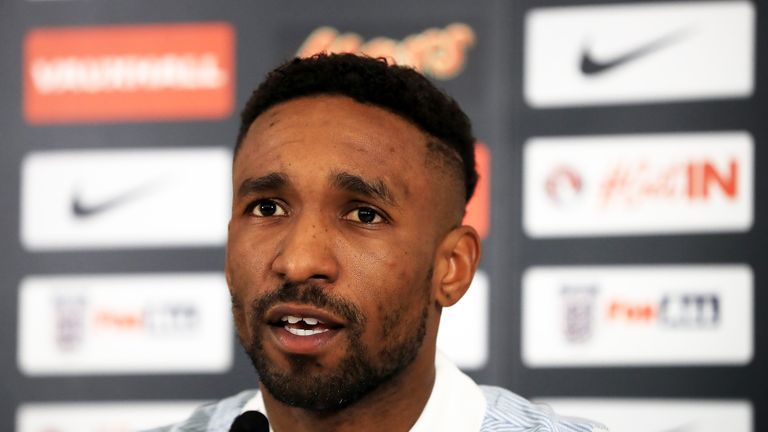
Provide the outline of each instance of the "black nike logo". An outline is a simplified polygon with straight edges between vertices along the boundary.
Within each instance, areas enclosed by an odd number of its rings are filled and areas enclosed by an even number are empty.
[[[94,204],[84,204],[80,195],[76,193],[72,199],[72,213],[78,218],[88,218],[98,215],[135,199],[139,196],[144,194],[151,184],[145,184],[123,192],[110,198]]]
[[[598,61],[593,59],[589,48],[585,47],[582,51],[581,60],[581,70],[584,75],[591,76],[602,74],[621,66],[646,56],[678,41],[682,38],[687,31],[677,31],[631,50],[610,60],[604,61]]]

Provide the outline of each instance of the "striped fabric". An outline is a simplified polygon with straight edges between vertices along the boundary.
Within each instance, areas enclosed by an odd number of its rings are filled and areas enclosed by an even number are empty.
[[[558,416],[548,406],[541,404],[534,404],[507,390],[498,387],[480,386],[487,401],[486,413],[480,432],[608,432],[607,428],[599,424],[584,420]],[[255,395],[256,390],[249,390],[223,400],[202,406],[195,411],[189,419],[175,425],[154,429],[146,432],[227,432],[235,417],[239,415],[245,403]]]
[[[486,398],[487,404],[485,416],[480,432],[608,432],[607,428],[600,424],[586,420],[559,416],[552,411],[546,404],[535,404],[503,388],[488,386],[480,386]]]

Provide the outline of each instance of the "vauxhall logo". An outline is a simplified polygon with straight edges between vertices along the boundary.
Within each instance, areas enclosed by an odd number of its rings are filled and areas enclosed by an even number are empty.
[[[23,70],[23,117],[32,124],[86,122],[197,119],[224,118],[232,111],[234,96],[235,31],[229,23],[219,22],[34,28],[25,36]]]

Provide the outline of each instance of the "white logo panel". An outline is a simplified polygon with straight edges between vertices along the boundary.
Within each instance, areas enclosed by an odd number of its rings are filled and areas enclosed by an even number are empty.
[[[185,373],[191,372],[216,373],[227,371],[232,364],[233,343],[229,293],[223,275],[216,273],[167,273],[162,274],[69,276],[34,276],[25,278],[20,284],[19,303],[18,364],[23,373],[31,376],[93,374]]]
[[[753,432],[753,409],[751,403],[744,400],[680,400],[626,399],[575,399],[557,398],[555,399],[539,399],[535,402],[547,404],[560,415],[579,417],[593,419],[607,426],[611,431],[626,432]]]
[[[489,305],[490,286],[488,276],[483,270],[478,270],[467,293],[455,305],[443,309],[437,341],[438,348],[459,367],[463,369],[480,369],[486,365],[488,359]]]
[[[744,365],[751,361],[753,354],[753,277],[751,269],[744,265],[703,265],[673,266],[658,266],[532,267],[523,276],[522,359],[528,367],[632,366],[653,365]]]
[[[187,418],[201,402],[190,401],[178,402],[126,402],[40,403],[24,404],[17,409],[16,420],[16,432],[135,432],[179,422]]]
[[[751,228],[753,221],[753,139],[747,132],[713,132],[709,133],[685,133],[531,138],[524,146],[524,195],[523,222],[526,233],[533,238],[604,235],[632,235],[710,232],[744,232]]]
[[[526,17],[524,91],[527,102],[535,108],[586,105],[744,97],[751,95],[754,88],[755,12],[752,2],[745,1],[667,3],[545,8],[532,10]]]
[[[220,246],[224,244],[231,200],[231,152],[224,148],[202,148],[198,149],[136,150],[81,150],[31,153],[24,159],[22,168],[21,239],[25,248],[36,251],[87,248],[112,248],[186,246]]]

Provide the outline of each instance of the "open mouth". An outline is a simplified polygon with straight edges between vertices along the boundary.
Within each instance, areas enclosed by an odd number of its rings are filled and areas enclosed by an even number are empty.
[[[319,318],[303,316],[298,316],[286,314],[282,316],[279,320],[270,323],[270,325],[283,328],[288,332],[297,336],[311,336],[324,333],[333,330],[341,328],[341,325],[335,325],[327,323]]]
[[[280,305],[269,311],[267,315],[267,323],[275,329],[283,329],[291,335],[301,337],[308,337],[315,336],[341,329],[344,327],[341,321],[329,312],[309,306],[299,305]]]

